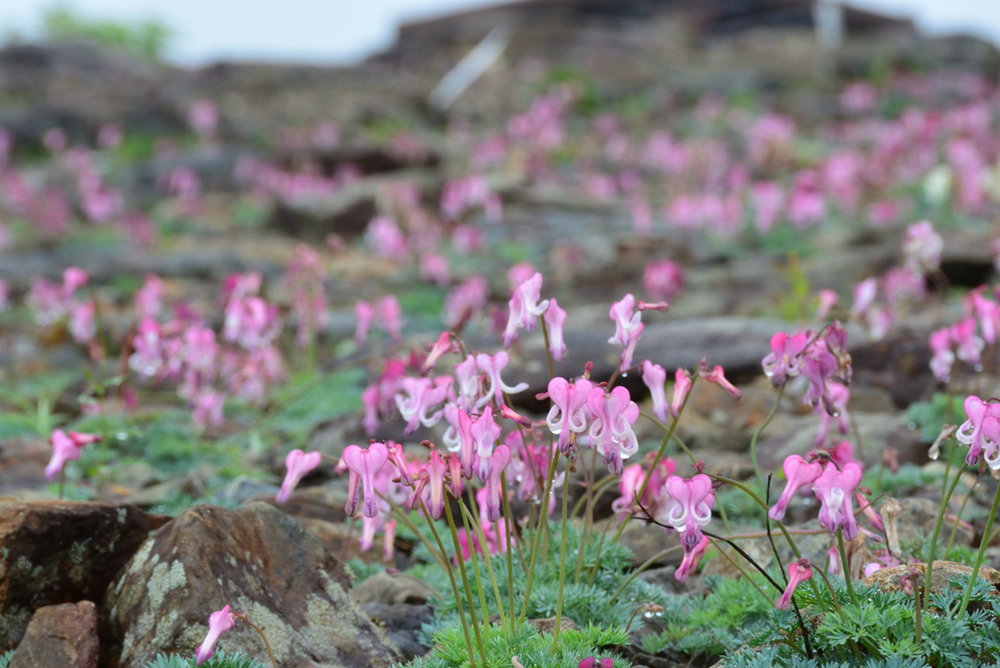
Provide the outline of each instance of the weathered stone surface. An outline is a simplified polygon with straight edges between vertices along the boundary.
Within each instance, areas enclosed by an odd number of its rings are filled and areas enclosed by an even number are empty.
[[[424,623],[430,622],[434,614],[431,606],[403,604],[390,605],[378,603],[364,603],[361,607],[370,617],[374,621],[383,627],[390,640],[396,645],[407,660],[426,654],[429,649],[420,644],[416,636]]]
[[[264,626],[275,656],[282,666],[313,666],[317,668],[361,667],[382,668],[400,659],[396,650],[349,596],[350,576],[341,563],[296,524],[294,520],[267,504],[254,503],[234,511],[204,504],[193,507],[154,534],[145,542],[108,590],[102,611],[111,645],[101,658],[108,666],[139,668],[161,651],[193,654],[207,631],[208,614],[228,604],[237,610],[247,610],[254,621]],[[240,624],[222,637],[218,646],[229,651],[238,650],[259,658],[267,658],[262,645],[252,630]]]
[[[914,584],[918,587],[924,587],[926,571],[926,564],[913,564],[880,569],[865,580],[866,584],[879,586],[883,591],[898,591],[903,578],[910,574],[911,568],[915,571]],[[948,584],[949,579],[961,575],[968,575],[972,573],[971,567],[949,561],[939,561],[935,560],[931,575],[931,592],[942,591]],[[980,575],[988,580],[995,586],[1000,586],[1000,572],[985,566],[981,566],[979,571]]]
[[[7,651],[19,642],[34,610],[44,606],[87,600],[101,600],[108,585],[151,532],[168,521],[169,517],[146,514],[133,505],[109,503],[39,501],[27,503],[0,502],[0,650]]]
[[[655,560],[651,566],[679,565],[683,556],[680,547],[680,542],[676,533],[653,525],[648,525],[639,520],[633,520],[628,523],[618,540],[619,544],[623,545],[633,552],[633,565],[638,566],[655,557],[668,549],[677,548],[676,550]],[[599,533],[605,531],[608,522],[612,523],[611,527],[607,529],[609,541],[617,531],[619,522],[616,516],[595,523],[595,530]]]
[[[528,623],[536,627],[541,634],[551,634],[556,628],[556,617],[550,617],[528,620]],[[559,626],[560,630],[578,630],[578,626],[575,621],[565,616],[560,619]]]
[[[404,574],[390,574],[383,571],[368,578],[352,590],[352,597],[360,603],[380,603],[390,605],[406,603],[411,604],[423,604],[432,599],[442,598],[435,590],[417,578]]]
[[[96,607],[90,600],[77,603],[68,603],[44,607],[37,610],[29,623],[23,639],[18,646],[10,663],[10,668],[97,668],[99,655],[99,641],[97,631],[98,617]]]

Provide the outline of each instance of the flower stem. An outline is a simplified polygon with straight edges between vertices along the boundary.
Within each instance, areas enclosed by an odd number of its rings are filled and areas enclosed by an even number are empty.
[[[483,559],[487,567],[488,573],[490,577],[496,599],[502,627],[507,634],[509,634],[509,628],[503,605],[503,600],[501,596],[489,553],[485,536],[478,520],[464,502],[459,499],[460,506],[466,519],[466,526],[472,525],[482,548]],[[485,616],[485,600],[481,601],[483,607]],[[480,594],[482,599],[482,585],[480,580]],[[476,565],[475,555],[473,555],[473,564]],[[477,580],[479,579],[479,572],[476,568]]]
[[[779,408],[785,389],[785,383],[779,387],[777,396],[773,407],[766,419],[758,428],[752,437],[750,445],[750,455],[756,478],[761,488],[764,488],[764,483],[757,459],[756,452],[756,448],[757,442],[761,434],[766,428],[775,416]]]
[[[947,471],[942,487],[942,497],[932,539],[928,549],[927,567],[925,577],[925,587],[923,605],[926,609],[929,601],[930,589],[929,583],[932,575],[935,552],[943,524],[944,516],[951,498],[966,468],[964,462],[958,467],[950,488],[947,484]],[[948,468],[950,470],[951,457],[949,457]],[[958,449],[954,447],[952,454]],[[988,543],[988,533],[985,537]]]
[[[448,524],[451,532],[460,573],[466,595],[473,629],[484,668],[487,664],[487,661],[482,636],[474,607],[473,598],[468,578],[453,516],[450,507],[450,503],[444,503]],[[485,615],[487,611],[483,611]]]
[[[841,566],[849,596],[852,602],[856,607],[860,607],[853,588],[850,571],[850,565],[847,558],[845,546],[843,538],[843,528],[839,527],[837,533],[837,539],[842,562]]]
[[[563,601],[563,595],[566,566],[567,520],[567,515],[568,495],[566,487],[564,485],[562,496],[561,544],[559,580],[557,607],[555,623],[553,635],[552,653],[555,653],[558,641],[562,619]],[[583,546],[581,544],[580,549],[582,553]]]
[[[504,511],[504,518],[506,530],[506,555],[508,583],[510,626],[510,630],[514,631],[515,621],[514,592],[514,583],[512,553],[512,523],[504,471],[501,475],[501,488]],[[520,554],[520,548],[518,545],[518,552],[521,559],[523,571],[523,558]]]
[[[533,536],[529,568],[526,574],[526,587],[518,624],[525,622],[532,583],[534,578],[534,571],[541,545],[542,534],[547,531],[548,507],[548,499],[550,498],[555,469],[558,461],[558,449],[553,448],[553,456],[549,463],[546,484],[539,509],[540,517]]]
[[[262,628],[259,627],[251,621],[247,615],[239,615],[240,618],[252,628],[254,629],[261,638],[271,661],[273,668],[278,668],[278,663],[275,658],[271,648]]]
[[[980,568],[982,564],[985,552],[991,536],[993,524],[1000,506],[1000,486],[998,486],[991,509],[980,546],[973,567],[969,583],[962,600],[956,619],[960,619],[964,616],[968,606],[973,588],[977,580],[980,576]],[[925,589],[930,589],[929,575],[925,582]],[[928,567],[928,573],[931,571]]]

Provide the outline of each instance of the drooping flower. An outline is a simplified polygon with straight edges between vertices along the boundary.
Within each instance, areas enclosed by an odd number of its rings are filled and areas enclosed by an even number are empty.
[[[362,515],[371,518],[378,514],[374,483],[375,475],[388,459],[388,451],[385,445],[381,443],[372,443],[366,450],[356,445],[350,445],[345,448],[342,454],[342,460],[349,471],[349,480],[348,499],[345,508],[345,513],[349,516],[354,516],[358,503],[358,484],[363,482],[363,491],[364,501],[362,507]]]
[[[223,609],[211,614],[209,620],[209,630],[204,641],[196,651],[196,665],[199,665],[213,656],[214,652],[214,646],[221,634],[231,629],[234,625],[233,617],[230,612],[230,606],[226,605]]]
[[[800,365],[801,374],[810,382],[802,402],[816,409],[822,403],[825,410],[832,415],[836,415],[836,408],[830,392],[830,381],[836,373],[838,368],[837,358],[823,347],[814,344],[808,350],[804,356]]]
[[[801,558],[794,562],[790,563],[787,568],[788,574],[788,583],[783,593],[775,603],[775,607],[780,610],[788,610],[791,604],[793,594],[798,585],[812,577],[813,573],[809,559]]]
[[[453,379],[449,376],[438,376],[433,379],[429,378],[422,378],[404,377],[401,382],[401,393],[395,395],[396,405],[402,416],[408,422],[403,434],[410,435],[417,429],[419,423],[427,427],[431,427],[439,421],[443,415],[443,411],[434,409],[446,400]]]
[[[450,332],[445,331],[441,334],[433,346],[420,370],[425,373],[432,369],[440,358],[444,355],[452,351],[453,346]]]
[[[662,422],[666,422],[667,418],[667,408],[665,396],[665,389],[666,371],[660,366],[648,360],[642,364],[642,379],[644,383],[650,391],[651,397],[653,404],[653,411],[657,418]]]
[[[787,457],[783,464],[783,469],[786,479],[786,485],[778,501],[768,512],[769,517],[776,521],[780,521],[784,518],[787,507],[799,489],[814,482],[822,473],[822,464],[807,462],[800,456],[796,454]]]
[[[666,496],[659,519],[681,533],[682,544],[686,553],[695,550],[704,537],[700,529],[711,521],[711,509],[715,501],[711,480],[706,474],[698,473],[688,479],[672,476],[666,480],[665,487]]]
[[[52,481],[59,475],[67,461],[79,459],[82,453],[82,448],[86,445],[100,440],[100,436],[74,432],[67,434],[62,429],[55,429],[50,438],[50,443],[53,448],[53,455],[45,469],[45,476],[47,480]]]
[[[827,463],[822,474],[813,482],[813,489],[821,504],[819,515],[820,522],[832,535],[842,528],[845,540],[852,540],[857,536],[858,526],[854,516],[852,494],[861,480],[862,472],[861,465],[850,461],[840,472],[834,463]]]
[[[690,372],[685,369],[678,368],[675,374],[675,381],[672,398],[670,406],[670,412],[674,419],[679,418],[681,409],[691,389],[693,384]]]
[[[708,381],[720,385],[735,399],[740,399],[743,393],[726,379],[724,370],[721,365],[716,365],[713,369],[709,370],[705,359],[703,358],[700,365],[699,375]]]
[[[820,415],[820,427],[813,443],[818,447],[825,442],[830,426],[835,418],[838,422],[838,427],[841,434],[847,434],[849,429],[846,413],[850,395],[850,391],[848,387],[839,383],[829,383],[829,394],[837,416],[832,415],[827,411],[818,406],[814,410]]]
[[[856,285],[853,291],[854,301],[852,311],[857,315],[862,316],[867,313],[874,303],[877,296],[878,286],[877,278],[871,277]]]
[[[593,383],[586,379],[581,378],[572,383],[561,377],[555,377],[548,383],[548,393],[552,406],[546,418],[546,423],[552,433],[559,436],[558,446],[565,452],[570,442],[571,434],[581,434],[585,432],[588,426],[586,410],[588,396],[593,387]]]
[[[953,342],[956,346],[958,358],[978,368],[981,362],[981,352],[985,345],[984,341],[976,334],[977,324],[974,316],[969,316],[950,328],[950,335]]]
[[[483,353],[476,355],[476,366],[486,374],[489,384],[489,389],[476,403],[476,407],[485,406],[492,398],[498,407],[504,402],[503,393],[510,395],[521,392],[529,387],[529,383],[521,382],[514,386],[509,386],[504,383],[500,375],[509,363],[509,354],[505,351],[499,351],[493,356]]]
[[[489,522],[495,522],[499,519],[501,508],[501,475],[511,460],[511,452],[506,445],[500,443],[490,457],[489,473],[485,482],[487,493],[486,512]]]
[[[519,329],[523,328],[529,332],[533,330],[537,321],[537,317],[543,314],[548,307],[548,300],[540,301],[540,295],[543,279],[541,273],[535,273],[532,277],[522,283],[514,290],[513,295],[509,302],[509,314],[507,326],[504,333],[504,348],[508,347],[517,337]]]
[[[814,317],[816,321],[821,321],[825,320],[833,306],[839,301],[839,296],[837,292],[829,289],[822,289],[818,293],[819,303]]]
[[[684,283],[683,274],[679,266],[667,258],[659,261],[649,262],[644,269],[643,280],[644,288],[647,296],[652,299],[670,301],[683,287]]]
[[[285,462],[287,472],[276,499],[277,504],[287,502],[295,488],[304,476],[319,466],[322,460],[322,454],[317,451],[306,453],[299,449],[294,449],[287,454]]]
[[[375,316],[375,310],[373,306],[367,302],[360,300],[355,303],[354,310],[357,320],[357,324],[355,334],[355,343],[359,346],[363,345],[366,339]]]
[[[799,366],[802,354],[811,336],[811,332],[801,332],[792,336],[782,332],[778,332],[771,338],[770,345],[772,352],[763,358],[762,365],[765,375],[771,380],[773,387],[779,387],[785,384],[789,378],[797,377],[800,372]]]
[[[675,579],[679,582],[686,582],[690,574],[697,568],[701,558],[709,542],[708,538],[702,534],[701,540],[691,550],[686,550],[681,563],[677,568],[674,574]]]
[[[362,392],[361,399],[364,411],[364,416],[362,422],[366,435],[373,436],[377,431],[379,424],[379,404],[380,402],[379,389],[377,385],[370,385]]]
[[[417,482],[414,496],[419,496],[425,503],[433,519],[440,519],[446,502],[444,491],[445,478],[448,471],[448,467],[437,451],[433,449],[430,454],[428,461],[423,467],[417,477]]]
[[[619,371],[624,372],[631,366],[635,347],[641,336],[644,326],[641,320],[641,311],[634,311],[636,303],[632,294],[626,294],[622,300],[612,304],[609,315],[616,326],[616,334],[607,341],[611,344],[620,344],[623,348]]]
[[[977,462],[980,454],[984,454],[986,460],[992,469],[1000,468],[1000,434],[997,428],[997,421],[1000,416],[1000,403],[990,402],[984,402],[978,397],[970,394],[965,401],[963,406],[968,419],[959,428],[955,434],[956,439],[963,444],[969,446],[969,450],[966,461],[969,466],[974,466]]]
[[[548,329],[549,337],[549,350],[553,358],[556,362],[560,362],[567,348],[564,338],[564,325],[567,318],[567,312],[559,306],[555,298],[551,298],[544,316],[544,321]]]
[[[623,461],[638,450],[638,442],[633,429],[640,412],[638,406],[632,401],[626,388],[618,386],[609,393],[602,387],[594,387],[587,396],[587,405],[593,418],[588,434],[593,440],[598,452],[603,455],[605,464],[613,475],[621,476],[623,468]]]
[[[930,367],[936,379],[942,382],[948,382],[956,354],[951,350],[951,328],[945,327],[931,333],[929,337],[929,346],[932,352]]]
[[[607,657],[600,659],[593,657],[587,657],[579,662],[578,668],[612,668],[613,664],[613,660],[611,657]]]
[[[481,482],[485,482],[490,474],[491,458],[494,447],[502,432],[501,428],[493,419],[491,406],[486,406],[478,419],[473,422],[469,428],[470,435],[475,448],[474,456],[475,464],[475,473]]]

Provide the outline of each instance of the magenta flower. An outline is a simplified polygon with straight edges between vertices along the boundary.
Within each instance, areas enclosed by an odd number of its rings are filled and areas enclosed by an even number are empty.
[[[377,431],[379,424],[379,404],[380,402],[379,389],[377,385],[370,385],[362,392],[361,399],[364,411],[364,416],[362,422],[366,435],[373,436]]]
[[[355,334],[355,343],[359,346],[363,345],[366,339],[371,326],[375,317],[375,310],[373,306],[365,301],[360,300],[355,303],[354,309],[357,320],[357,324]]]
[[[162,306],[164,283],[156,274],[147,274],[142,285],[136,292],[133,297],[134,303],[139,319],[152,318],[159,314]]]
[[[463,410],[470,411],[474,409],[480,397],[480,377],[475,355],[470,354],[464,361],[454,366],[454,372],[458,382],[456,402]]]
[[[839,383],[830,383],[828,387],[830,397],[836,414],[835,418],[828,412],[817,406],[815,410],[820,416],[820,427],[813,444],[820,447],[826,440],[829,428],[836,417],[840,434],[848,434],[849,426],[846,415],[847,407],[850,397],[850,391],[848,387]]]
[[[82,448],[86,445],[100,440],[100,436],[71,432],[67,435],[62,429],[53,430],[50,440],[53,450],[53,455],[45,470],[45,476],[47,480],[52,481],[59,475],[67,461],[79,459],[82,453]]]
[[[956,345],[958,358],[978,368],[981,362],[980,354],[985,345],[983,339],[976,335],[977,324],[974,317],[970,316],[949,328],[952,342]]]
[[[96,303],[92,300],[86,302],[72,305],[70,309],[70,315],[68,325],[68,329],[75,342],[79,344],[84,344],[92,340],[96,336],[97,330],[95,317],[96,313]]]
[[[491,406],[486,406],[481,415],[469,428],[471,438],[475,447],[474,458],[476,466],[476,474],[480,481],[485,482],[490,474],[491,458],[494,447],[502,432],[501,428],[493,419]]]
[[[209,619],[209,631],[205,639],[196,651],[196,665],[199,665],[213,656],[214,652],[214,646],[221,634],[231,629],[234,625],[233,617],[230,611],[230,606],[226,605],[222,610],[212,613]]]
[[[704,357],[701,361],[699,375],[708,381],[720,385],[737,400],[741,398],[742,392],[726,379],[724,370],[721,365],[716,365],[713,369],[709,371]]]
[[[461,459],[458,455],[452,453],[448,455],[448,460],[450,487],[452,494],[455,498],[459,498],[464,490],[463,475],[463,471]]]
[[[650,391],[651,397],[653,404],[653,411],[657,418],[662,422],[666,422],[667,418],[667,408],[665,396],[665,388],[666,372],[662,367],[647,360],[642,365],[642,379]]]
[[[689,550],[686,550],[681,563],[677,568],[674,575],[677,582],[686,582],[690,574],[697,568],[701,558],[710,541],[706,536],[702,535],[701,539],[695,547]]]
[[[685,553],[694,550],[703,539],[701,528],[711,521],[711,509],[715,501],[711,480],[707,475],[699,473],[686,480],[678,476],[671,476],[666,480],[665,489],[667,496],[662,511],[663,520],[680,533]]]
[[[441,357],[451,352],[453,347],[450,332],[443,332],[433,346],[424,363],[421,368],[422,373],[426,373],[433,368]]]
[[[620,476],[623,470],[623,461],[638,450],[638,443],[633,428],[639,416],[639,407],[631,400],[628,390],[620,386],[607,393],[604,387],[594,387],[587,396],[587,406],[593,416],[593,420],[588,433],[593,440],[598,452],[603,455],[605,464],[613,475]]]
[[[407,423],[404,434],[411,435],[417,428],[419,423],[427,427],[431,427],[441,419],[443,411],[433,409],[446,400],[453,378],[446,376],[440,376],[433,379],[405,377],[401,382],[402,393],[396,395],[395,400],[398,410]]]
[[[558,306],[556,298],[552,298],[544,315],[544,321],[548,329],[549,337],[549,350],[554,360],[560,362],[567,348],[564,338],[564,325],[567,318],[567,312]]]
[[[979,322],[982,333],[982,337],[986,343],[991,345],[995,343],[997,339],[998,327],[1000,327],[1000,307],[994,302],[984,297],[981,292],[973,292],[971,296],[974,311]]]
[[[800,371],[799,366],[802,354],[812,334],[806,331],[791,336],[783,332],[776,333],[769,342],[772,352],[762,359],[762,364],[765,374],[771,381],[774,387],[781,387],[790,378],[798,376]]]
[[[222,423],[225,398],[221,393],[211,389],[199,389],[191,399],[192,421],[197,428],[202,429],[209,425],[216,426]]]
[[[489,459],[489,472],[485,482],[487,493],[486,512],[489,522],[495,522],[499,519],[501,508],[501,475],[511,460],[511,452],[505,444],[499,444]]]
[[[860,492],[855,492],[855,498],[870,524],[878,531],[884,532],[885,528],[881,518],[875,511],[870,501]]]
[[[499,351],[493,356],[483,353],[476,355],[476,363],[479,369],[486,374],[489,384],[489,389],[476,403],[476,407],[485,406],[492,398],[498,407],[504,402],[504,394],[516,394],[528,388],[529,384],[525,382],[520,383],[515,386],[509,386],[504,383],[500,375],[509,363],[509,354],[505,351]]]
[[[802,375],[808,380],[809,386],[803,397],[803,403],[816,408],[822,403],[825,410],[832,415],[836,415],[836,409],[830,391],[830,381],[836,373],[838,368],[837,358],[823,347],[814,344],[803,357],[800,367]]]
[[[411,487],[413,482],[402,446],[390,440],[386,442],[389,461],[394,465],[398,472],[402,484],[407,487]]]
[[[833,306],[839,301],[839,296],[837,292],[829,289],[822,289],[818,293],[819,303],[814,318],[818,321],[822,321],[826,319]]]
[[[555,377],[548,383],[548,395],[553,404],[546,418],[546,423],[552,433],[559,436],[558,446],[565,452],[570,442],[571,434],[581,434],[585,432],[588,426],[587,409],[587,398],[593,387],[593,383],[586,379],[579,379],[572,383],[561,377]]]
[[[849,463],[854,462],[854,449],[850,442],[845,440],[832,445],[824,449],[829,455],[830,459],[839,469],[843,470],[844,466]]]
[[[363,482],[364,500],[361,513],[366,517],[373,518],[379,513],[375,495],[374,479],[375,475],[388,460],[388,450],[383,443],[372,443],[366,450],[356,445],[350,445],[345,448],[342,454],[342,460],[349,471],[349,481],[348,498],[344,513],[352,517],[357,509],[359,482]]]
[[[515,290],[523,283],[531,278],[538,273],[532,264],[528,262],[520,262],[513,265],[508,269],[507,274],[508,283],[511,291]]]
[[[955,354],[951,349],[951,330],[947,326],[931,333],[929,337],[929,346],[933,354],[930,364],[931,371],[937,379],[942,382],[947,382],[949,378],[955,358]]]
[[[445,480],[448,469],[447,465],[435,449],[430,454],[428,461],[421,470],[417,477],[417,485],[413,496],[423,499],[433,519],[440,519],[444,509],[445,500],[444,489]]]
[[[854,301],[852,311],[857,315],[862,316],[868,312],[877,297],[878,283],[876,278],[871,277],[856,285],[853,291]]]
[[[677,369],[675,376],[675,381],[672,398],[670,406],[670,412],[674,419],[679,418],[681,409],[692,387],[692,383],[691,374],[685,369]]]
[[[579,663],[578,668],[612,668],[613,664],[613,659],[610,657],[606,657],[598,660],[594,657],[586,657]]]
[[[612,510],[617,514],[623,517],[631,511],[636,502],[636,497],[643,483],[646,478],[646,474],[641,464],[635,464],[624,468],[623,472],[618,481],[620,493],[619,498],[612,502]]]
[[[990,467],[995,470],[1000,467],[1000,429],[998,429],[998,418],[1000,418],[1000,403],[984,402],[977,396],[969,395],[964,402],[964,409],[968,418],[959,428],[955,435],[956,439],[963,444],[969,446],[969,450],[966,461],[969,466],[973,466],[977,463],[979,455],[983,454]]]
[[[319,466],[323,457],[319,451],[306,453],[299,449],[294,449],[287,454],[285,462],[287,472],[279,492],[276,496],[276,503],[283,503],[287,502],[295,488],[305,475]]]
[[[619,370],[624,373],[631,366],[635,347],[639,340],[644,326],[641,321],[641,312],[637,311],[633,312],[635,308],[635,299],[632,294],[626,294],[621,301],[613,303],[609,314],[616,327],[616,334],[607,341],[611,344],[620,344],[623,348]]]
[[[781,521],[784,517],[788,505],[799,489],[814,482],[822,473],[822,464],[806,462],[800,455],[789,455],[783,463],[783,469],[786,479],[786,485],[778,501],[768,512],[769,517],[776,521]]]
[[[653,299],[670,301],[683,288],[684,282],[682,271],[678,265],[668,259],[650,262],[645,267],[643,277],[643,284],[647,296]]]
[[[505,349],[517,338],[519,329],[523,328],[529,332],[533,330],[537,321],[537,317],[543,314],[548,306],[548,300],[539,302],[543,278],[541,273],[535,273],[532,277],[522,283],[514,290],[513,295],[509,302],[509,313],[508,322],[503,337]]]
[[[775,607],[780,610],[788,610],[791,604],[793,594],[798,585],[808,580],[812,577],[813,573],[809,559],[801,558],[794,562],[789,564],[787,569],[788,573],[788,583],[783,593],[775,603]]]
[[[832,534],[842,527],[845,540],[852,540],[857,536],[858,526],[854,517],[852,494],[862,478],[862,467],[853,461],[844,466],[843,471],[838,471],[835,464],[827,463],[823,472],[813,483],[813,490],[821,504],[819,515],[820,523]]]
[[[394,295],[386,295],[377,301],[375,305],[375,310],[382,328],[388,333],[393,341],[397,342],[401,341],[402,315],[401,309],[397,299]]]

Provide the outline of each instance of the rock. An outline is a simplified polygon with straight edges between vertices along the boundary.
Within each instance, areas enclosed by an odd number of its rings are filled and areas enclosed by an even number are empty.
[[[45,440],[37,438],[5,438],[0,446],[0,495],[6,495],[23,490],[40,489],[45,487],[44,469],[52,453],[52,448]]]
[[[38,608],[29,623],[23,639],[18,646],[10,663],[10,668],[97,668],[99,655],[99,642],[97,630],[97,608],[91,601],[82,601],[78,603],[68,603]]]
[[[390,640],[399,648],[407,661],[425,655],[429,649],[420,644],[416,636],[424,623],[430,622],[433,618],[434,612],[432,607],[425,605],[397,604],[393,605],[373,602],[362,604],[362,608],[372,620],[382,626]]]
[[[102,612],[107,624],[110,645],[101,658],[108,666],[126,668],[140,667],[163,651],[192,655],[207,633],[207,616],[228,604],[238,611],[246,610],[254,621],[263,626],[276,658],[283,665],[309,665],[318,668],[338,668],[345,665],[381,668],[400,660],[396,650],[347,593],[352,581],[343,564],[300,528],[293,519],[265,503],[254,503],[234,511],[203,504],[189,509],[150,537],[109,587]],[[223,636],[218,646],[228,651],[241,651],[259,659],[266,657],[262,643],[251,628],[239,624]]]
[[[918,587],[923,587],[926,570],[926,564],[912,564],[880,569],[865,580],[866,584],[879,586],[883,591],[890,592],[899,590],[902,579],[910,574],[912,568],[916,573],[914,584]],[[940,592],[947,586],[950,578],[961,575],[969,575],[973,572],[971,567],[949,561],[939,561],[935,560],[933,566],[931,577],[931,592]],[[988,580],[995,586],[1000,586],[1000,572],[985,566],[981,566],[979,571],[980,575]],[[994,595],[1000,595],[1000,591],[993,590]]]
[[[44,606],[88,600],[101,601],[106,588],[151,532],[168,521],[169,517],[147,514],[130,504],[82,502],[37,501],[28,503],[0,502],[0,651],[11,649],[20,641],[33,612]]]
[[[423,604],[432,598],[442,599],[441,595],[432,588],[417,578],[404,574],[392,574],[382,571],[366,579],[351,591],[351,596],[361,604],[376,603],[391,605],[406,603],[411,604]]]
[[[639,520],[630,520],[618,541],[622,545],[631,550],[633,554],[633,565],[638,566],[668,549],[676,547],[676,551],[658,558],[652,565],[656,566],[677,565],[681,562],[682,554],[677,534],[652,525],[648,525]],[[599,533],[605,531],[608,522],[613,524],[608,530],[607,541],[613,538],[618,528],[618,520],[615,516],[595,523],[595,531]]]
[[[225,488],[220,499],[226,504],[239,505],[256,498],[276,495],[280,489],[277,485],[251,478],[247,476],[239,476],[231,481]]]
[[[542,634],[551,634],[554,630],[556,626],[556,617],[545,618],[528,620],[528,623],[534,626]],[[570,618],[564,616],[561,617],[559,627],[561,631],[566,630],[578,630],[578,625]]]
[[[209,464],[202,463],[188,473],[140,490],[128,497],[128,502],[141,507],[152,507],[181,496],[186,496],[196,499],[202,498],[208,488],[209,483],[217,470]]]

